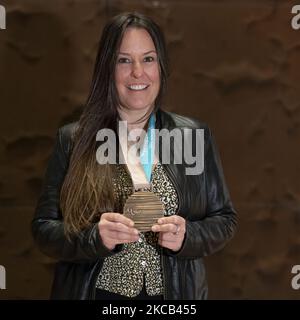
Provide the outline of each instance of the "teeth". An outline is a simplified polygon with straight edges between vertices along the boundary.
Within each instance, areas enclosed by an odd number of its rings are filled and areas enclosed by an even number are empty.
[[[146,88],[147,87],[149,86],[147,85],[131,85],[127,87],[132,90],[142,90]]]

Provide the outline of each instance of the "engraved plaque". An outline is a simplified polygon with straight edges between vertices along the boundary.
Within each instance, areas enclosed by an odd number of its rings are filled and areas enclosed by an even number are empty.
[[[164,207],[158,196],[151,191],[136,191],[130,196],[128,198],[124,206],[123,212],[125,216],[133,220],[135,223],[134,227],[140,231],[140,232],[144,232],[151,231],[151,227],[156,224],[158,219],[164,216]]]

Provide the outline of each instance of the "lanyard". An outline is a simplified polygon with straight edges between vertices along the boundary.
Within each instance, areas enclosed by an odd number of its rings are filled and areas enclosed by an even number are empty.
[[[154,161],[155,141],[155,117],[153,113],[152,114],[149,120],[149,124],[146,136],[145,137],[144,143],[140,154],[140,158],[141,164],[144,170],[148,183],[151,179],[152,167]]]

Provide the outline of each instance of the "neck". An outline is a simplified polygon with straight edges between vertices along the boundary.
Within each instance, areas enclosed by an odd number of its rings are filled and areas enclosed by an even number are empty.
[[[141,122],[136,122],[139,120],[143,117],[148,110],[148,108],[145,112],[145,109],[140,110],[136,110],[128,109],[121,107],[119,107],[118,110],[121,120],[126,121],[127,121],[128,130],[131,131],[129,130],[140,128],[144,128],[144,127],[148,120],[148,118],[147,118]]]

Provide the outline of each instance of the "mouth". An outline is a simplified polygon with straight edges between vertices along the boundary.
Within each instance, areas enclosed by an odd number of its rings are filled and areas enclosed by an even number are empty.
[[[141,91],[145,90],[150,86],[146,84],[132,84],[125,87],[128,87],[126,88],[132,91]]]

